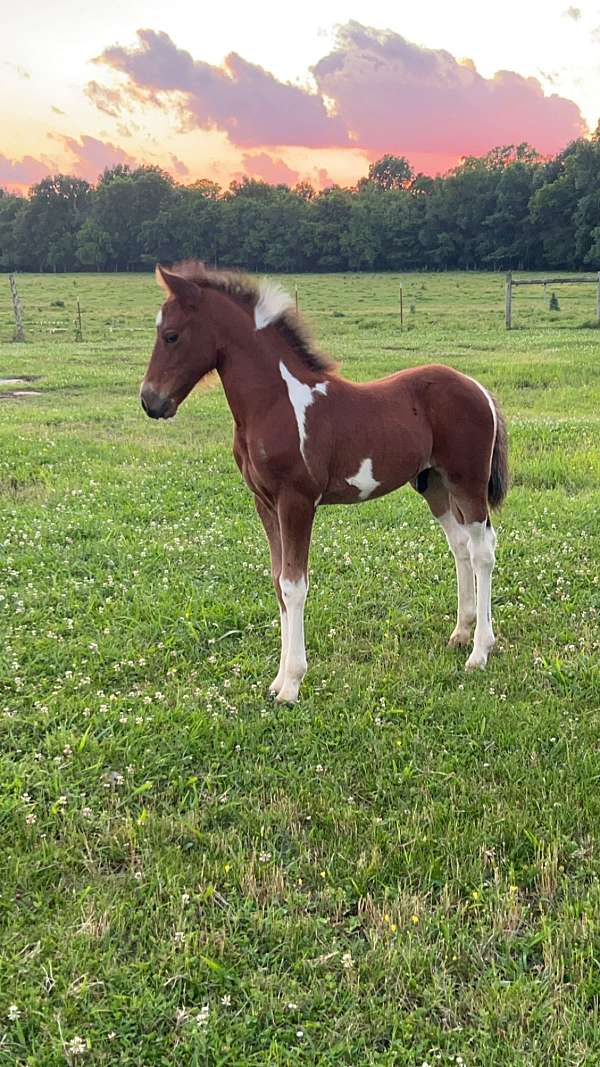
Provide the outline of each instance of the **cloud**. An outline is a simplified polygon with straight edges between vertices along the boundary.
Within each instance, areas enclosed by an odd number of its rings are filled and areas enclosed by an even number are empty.
[[[9,158],[0,153],[0,185],[17,186],[28,186],[40,181],[51,173],[49,167],[43,162],[28,155],[19,160]]]
[[[232,144],[244,148],[266,145],[295,144],[315,147],[348,144],[348,134],[342,119],[330,115],[321,96],[277,79],[261,67],[247,61],[236,53],[229,53],[221,68],[195,59],[188,52],[178,48],[166,33],[143,29],[138,32],[139,46],[130,50],[117,46],[106,49],[96,60],[127,76],[126,90],[139,99],[141,91],[147,101],[159,106],[165,101],[165,94],[176,94],[189,126],[206,130],[217,129],[226,131]],[[87,88],[88,97],[109,114],[116,114],[123,105],[123,90],[107,89],[92,81]]]
[[[375,152],[390,151],[408,154],[433,152],[457,156],[482,153],[495,145],[528,141],[543,152],[555,152],[586,129],[579,110],[573,102],[554,95],[546,97],[539,82],[510,71],[499,71],[490,80],[480,76],[471,61],[462,65],[447,51],[421,48],[394,32],[377,30],[350,22],[338,30],[337,46],[312,68],[319,91],[331,100],[351,130],[355,143]]]
[[[65,136],[58,138],[75,160],[69,165],[72,173],[91,182],[95,182],[98,177],[106,167],[111,167],[117,164],[137,165],[136,160],[122,149],[109,142],[104,142],[90,136],[82,135],[79,142],[73,138]]]
[[[111,89],[92,81],[86,89],[89,98],[104,112],[118,116],[134,99],[153,106],[175,108],[185,130],[220,130],[234,147],[246,150],[277,147],[280,153],[297,145],[309,149],[344,148],[362,152],[371,159],[388,151],[427,161],[429,172],[446,169],[464,155],[481,154],[496,145],[528,141],[543,153],[555,152],[587,130],[576,103],[556,95],[546,96],[538,79],[503,70],[488,79],[479,74],[472,59],[459,61],[447,51],[421,48],[393,31],[380,31],[352,21],[338,28],[335,47],[311,69],[318,92],[279,81],[269,72],[232,52],[220,67],[196,59],[176,45],[167,34],[145,29],[138,31],[138,44],[131,49],[115,46],[105,49],[96,61],[117,72],[123,81]],[[277,165],[270,155],[256,166],[269,169]]]
[[[124,103],[122,92],[118,89],[112,89],[101,85],[93,79],[85,86],[84,90],[85,94],[88,98],[99,110],[112,117],[117,117],[121,112]]]
[[[281,158],[274,158],[265,152],[255,155],[244,153],[243,162],[245,172],[252,177],[258,177],[271,184],[285,184],[291,186],[295,184],[299,177],[299,172],[290,168]]]
[[[189,175],[190,171],[186,164],[182,161],[174,154],[170,152],[170,158],[171,164],[169,170],[179,177],[183,177]]]
[[[3,60],[0,64],[1,66],[14,72],[23,80],[31,80],[31,73],[21,65],[12,63],[11,61]]]
[[[567,10],[563,12],[563,16],[570,19],[574,21],[579,21],[582,16],[582,12],[580,8],[574,6],[570,6]]]

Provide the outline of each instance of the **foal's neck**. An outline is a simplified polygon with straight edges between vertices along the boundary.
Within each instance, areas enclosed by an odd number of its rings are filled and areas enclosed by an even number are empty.
[[[279,395],[284,395],[287,388],[279,366],[282,361],[290,373],[299,380],[312,385],[314,381],[324,379],[326,373],[320,372],[318,376],[306,366],[285,338],[276,334],[276,328],[272,325],[256,331],[253,319],[236,306],[228,324],[227,334],[218,350],[217,369],[237,427],[244,428],[252,418],[265,416]]]

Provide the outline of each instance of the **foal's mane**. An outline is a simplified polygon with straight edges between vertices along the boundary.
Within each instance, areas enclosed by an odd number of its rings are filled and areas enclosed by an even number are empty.
[[[173,265],[172,272],[201,287],[216,290],[233,298],[236,302],[250,310],[252,316],[263,294],[260,283],[242,272],[235,270],[215,270],[208,268],[202,261],[191,259]],[[336,363],[319,351],[302,319],[288,307],[280,311],[270,322],[308,368],[315,372],[325,371],[332,372],[336,367]]]

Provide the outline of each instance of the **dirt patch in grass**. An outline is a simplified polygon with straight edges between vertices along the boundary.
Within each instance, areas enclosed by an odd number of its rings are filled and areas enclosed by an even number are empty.
[[[29,390],[12,390],[14,391],[0,393],[0,400],[21,399],[27,399],[27,398],[40,396],[43,394],[39,391]]]

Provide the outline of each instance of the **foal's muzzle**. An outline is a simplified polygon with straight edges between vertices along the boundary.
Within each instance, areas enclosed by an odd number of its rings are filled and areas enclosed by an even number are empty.
[[[158,393],[148,384],[143,384],[140,393],[140,401],[143,409],[150,418],[159,419],[166,419],[174,416],[177,409],[177,403],[172,397],[163,397]]]

